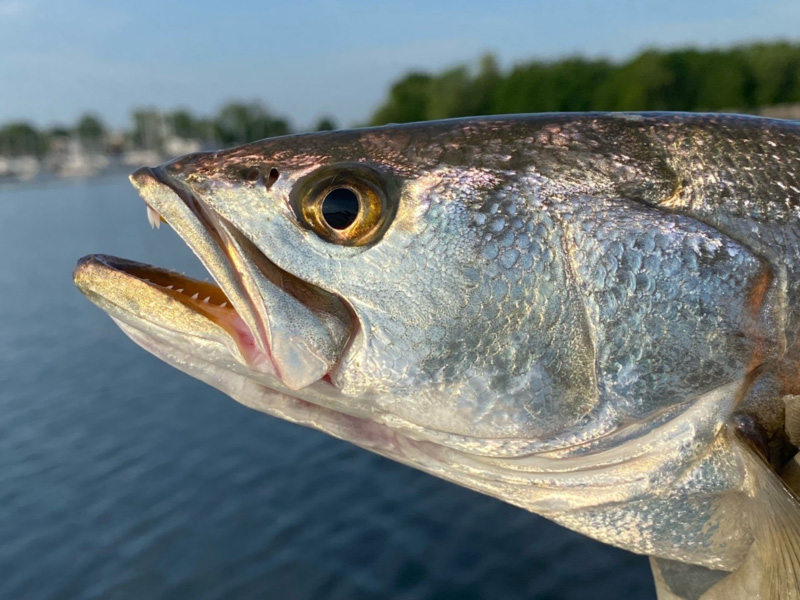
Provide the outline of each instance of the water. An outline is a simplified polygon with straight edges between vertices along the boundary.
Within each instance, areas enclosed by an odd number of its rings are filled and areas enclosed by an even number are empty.
[[[200,274],[202,269],[172,231],[148,229],[144,206],[122,177],[86,183],[0,191],[0,494],[0,599],[268,599],[272,600],[449,599],[654,599],[647,559],[596,543],[528,513],[394,463],[327,436],[256,413],[158,361],[133,344],[71,285],[71,270],[77,258],[91,252],[110,253]]]

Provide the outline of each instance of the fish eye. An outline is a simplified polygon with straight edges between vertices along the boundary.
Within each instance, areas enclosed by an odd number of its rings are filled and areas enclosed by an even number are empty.
[[[338,230],[342,230],[346,229],[354,223],[358,216],[360,208],[358,197],[354,191],[347,188],[336,188],[327,193],[322,201],[321,210],[322,217],[327,224],[332,228]]]
[[[362,177],[359,173],[347,170],[335,172],[321,179],[315,178],[316,182],[306,187],[297,204],[298,214],[302,223],[326,241],[340,245],[351,246],[361,246],[373,242],[384,231],[389,219],[385,196],[376,178],[366,174]]]

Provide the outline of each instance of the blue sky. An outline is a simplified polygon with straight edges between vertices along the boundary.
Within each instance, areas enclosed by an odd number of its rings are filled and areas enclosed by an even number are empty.
[[[363,0],[217,1],[134,0],[126,3],[94,0],[0,0],[0,122],[23,119],[42,125],[72,122],[85,111],[95,112],[113,126],[126,126],[131,109],[145,105],[166,109],[185,107],[202,114],[212,114],[226,99],[261,99],[277,113],[289,117],[297,127],[308,126],[327,113],[346,126],[365,120],[382,99],[391,81],[411,69],[437,70],[493,52],[504,66],[532,58],[548,59],[574,53],[622,59],[646,47],[724,46],[741,41],[783,39],[800,41],[800,2],[796,0],[540,0],[461,0],[384,2]]]

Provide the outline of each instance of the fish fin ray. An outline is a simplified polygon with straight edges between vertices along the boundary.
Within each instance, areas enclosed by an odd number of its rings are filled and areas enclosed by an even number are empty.
[[[751,518],[755,542],[753,551],[758,553],[763,571],[760,586],[761,596],[766,600],[800,600],[800,502],[797,497],[765,463],[750,450],[745,449],[748,470],[753,474],[754,493]]]

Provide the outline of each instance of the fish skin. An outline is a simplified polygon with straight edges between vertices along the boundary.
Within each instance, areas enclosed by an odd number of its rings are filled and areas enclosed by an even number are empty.
[[[251,338],[219,335],[233,326],[213,327],[213,353],[187,333],[191,326],[173,327],[161,291],[130,284],[149,301],[123,302],[125,264],[87,259],[75,270],[76,285],[115,318],[129,336],[162,359],[261,411],[322,430],[389,457],[543,515],[596,539],[653,557],[660,597],[736,598],[734,579],[755,582],[747,598],[798,598],[799,511],[796,498],[752,447],[748,435],[763,435],[774,468],[793,450],[784,432],[784,398],[798,394],[800,259],[800,124],[729,115],[589,113],[477,118],[274,138],[223,151],[190,155],[131,177],[146,201],[189,243],[230,298]],[[342,246],[320,238],[303,220],[297,203],[323,178],[364,178],[381,191],[387,223],[366,246]],[[281,375],[282,351],[265,332],[274,326],[289,332],[285,356],[312,356],[328,373],[311,383]],[[252,265],[252,278],[269,282],[270,298],[287,315],[307,315],[306,321],[271,323],[252,282],[239,279],[230,263]],[[280,173],[276,181],[243,176],[253,168]],[[219,230],[245,240],[220,251]],[[677,595],[685,577],[711,582]],[[743,432],[735,415],[753,420],[755,434]],[[658,560],[687,565],[688,575],[677,571]],[[723,573],[720,582],[698,569]]]

